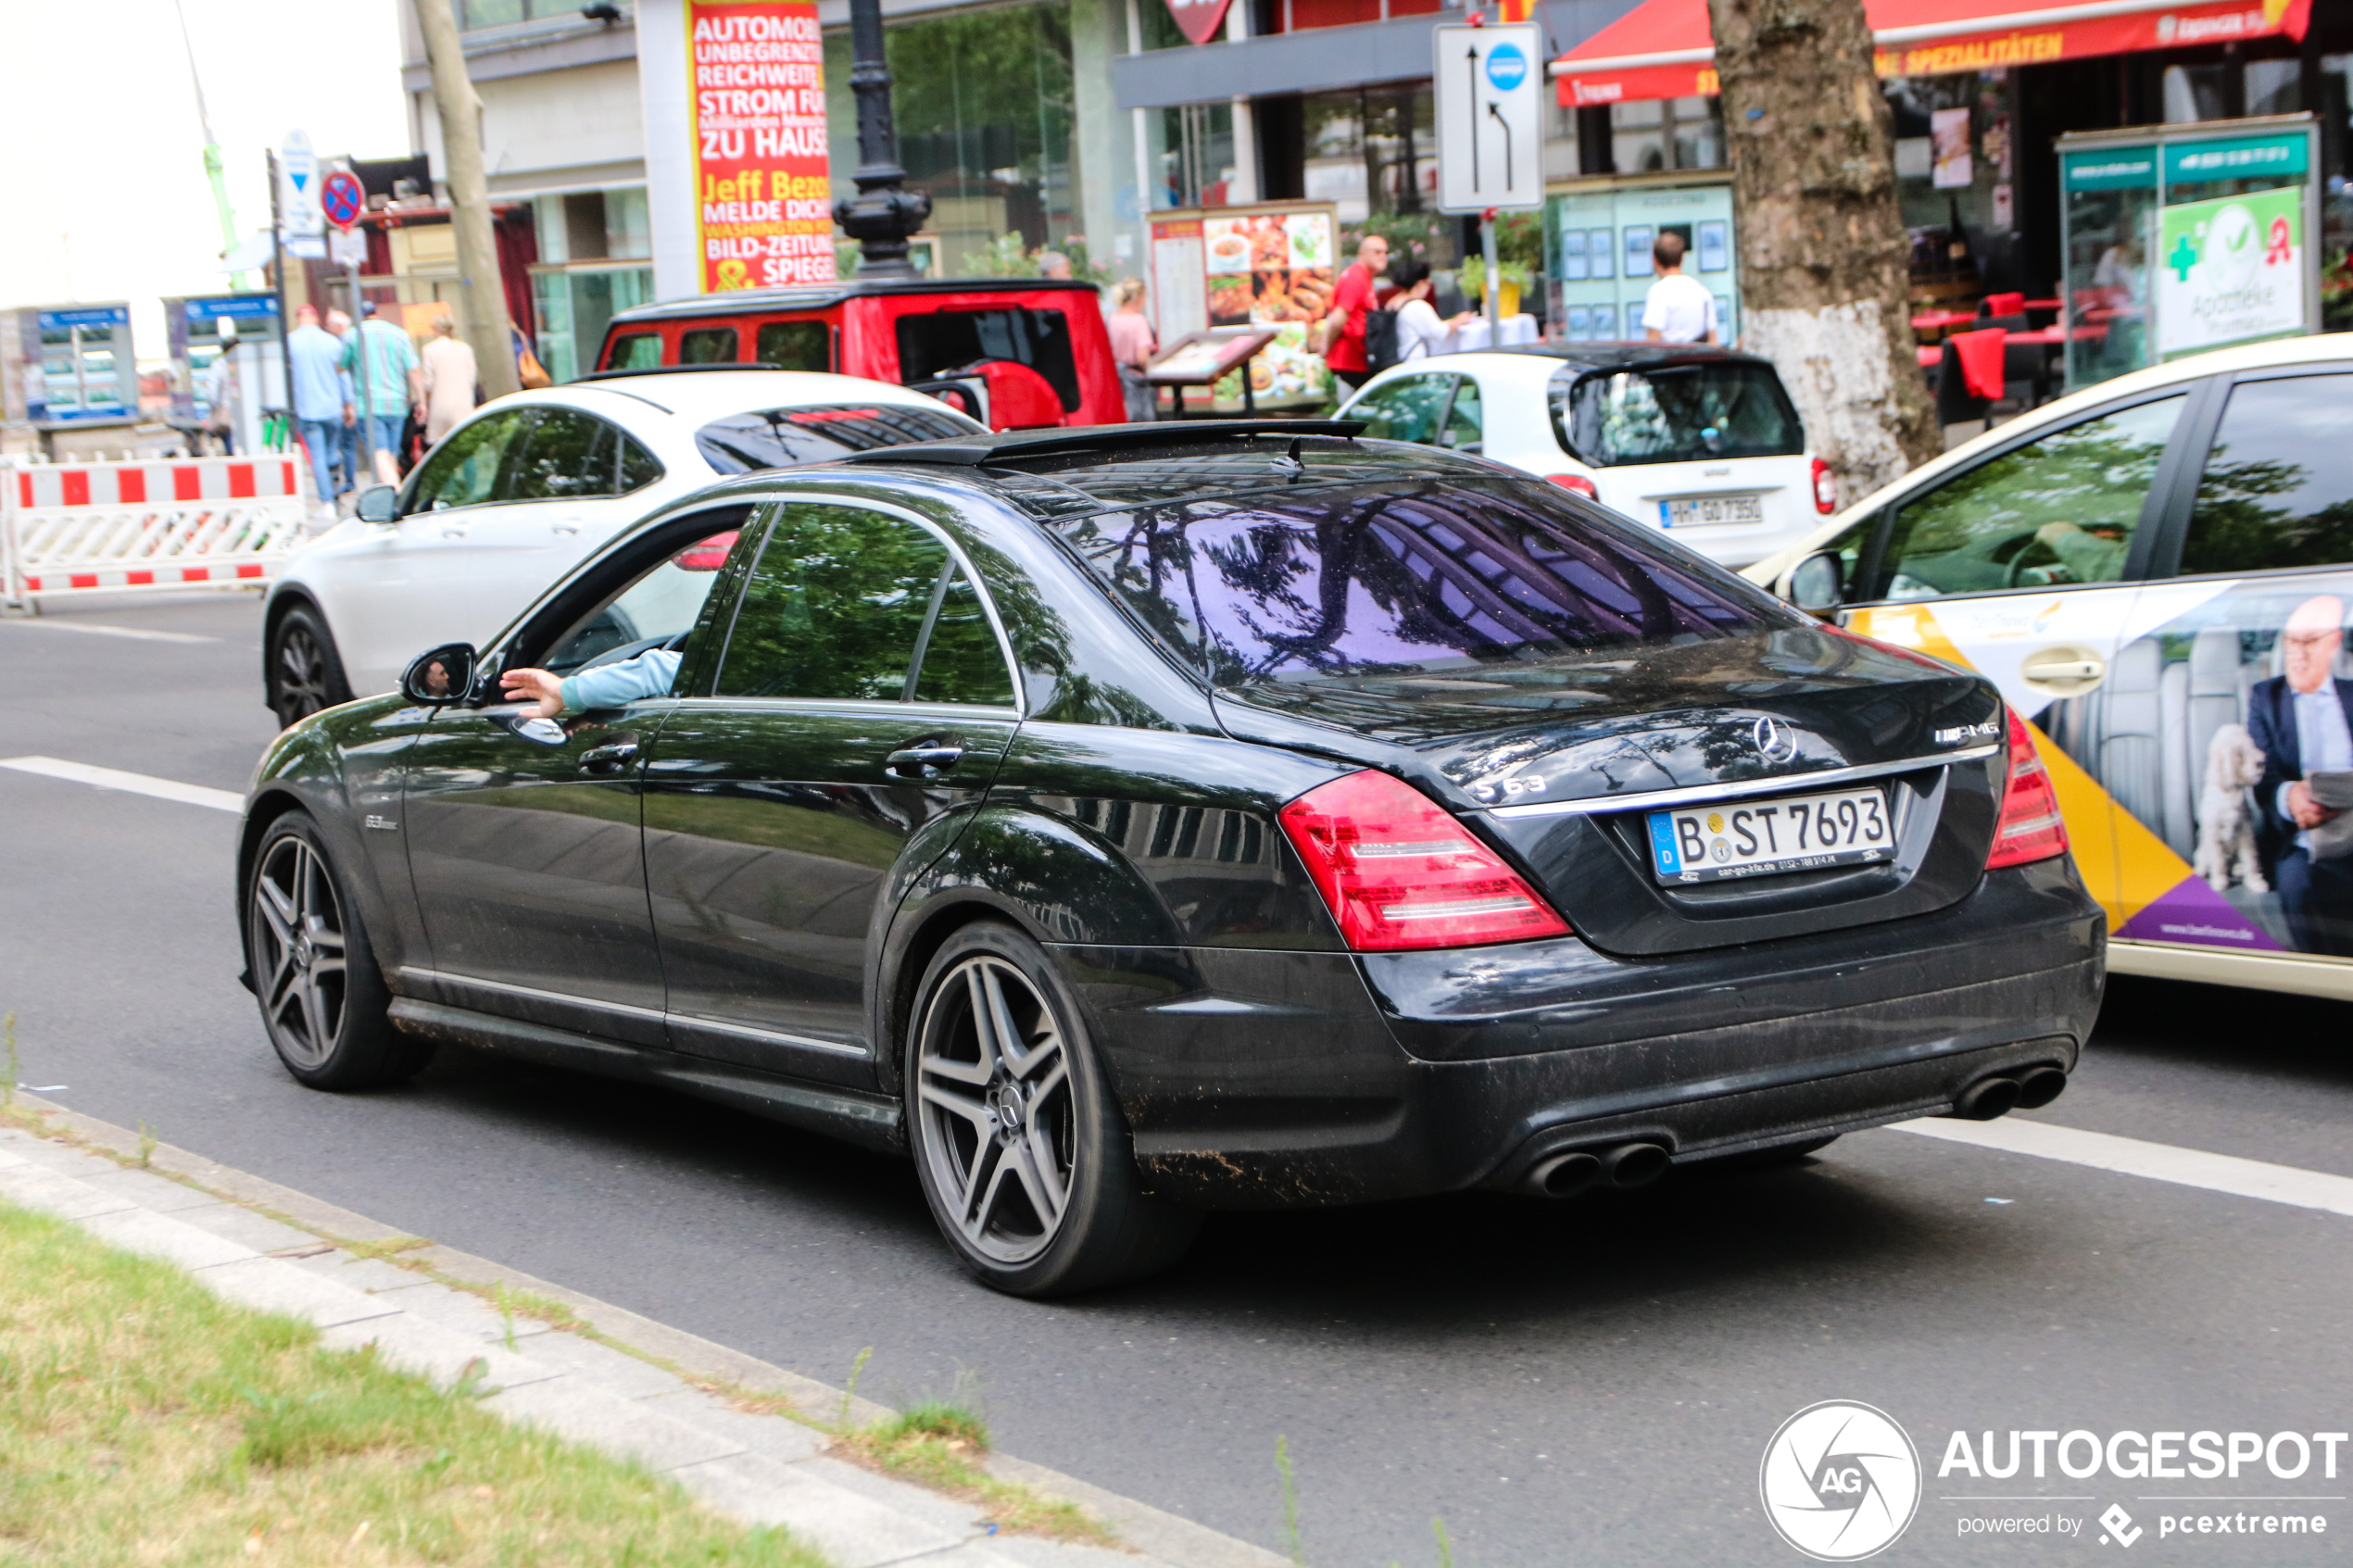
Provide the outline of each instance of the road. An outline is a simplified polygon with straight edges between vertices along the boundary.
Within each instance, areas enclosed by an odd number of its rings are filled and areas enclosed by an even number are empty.
[[[0,1010],[16,1012],[25,1082],[76,1108],[835,1383],[873,1346],[862,1389],[884,1399],[958,1393],[984,1411],[1002,1449],[1277,1549],[1286,1549],[1276,1443],[1292,1455],[1305,1555],[1318,1566],[1438,1562],[1431,1520],[1442,1517],[1463,1567],[1801,1562],[1769,1532],[1756,1494],[1760,1454],[1785,1417],[1823,1399],[1868,1400],[1902,1421],[1929,1467],[1918,1519],[1885,1562],[1999,1562],[2097,1547],[2096,1522],[2075,1537],[1963,1537],[1961,1518],[2011,1512],[2092,1515],[2117,1500],[2149,1525],[2156,1494],[2323,1498],[2294,1505],[2353,1531],[2347,1480],[2241,1475],[2239,1484],[1937,1478],[1953,1430],[2342,1430],[2353,1424],[2353,1218],[1888,1131],[1848,1137],[1804,1166],[1744,1177],[1677,1174],[1650,1190],[1553,1207],[1484,1194],[1345,1211],[1215,1216],[1189,1259],[1164,1279],[1071,1303],[998,1298],[963,1279],[935,1236],[909,1166],[682,1098],[450,1051],[401,1090],[345,1098],[303,1091],[280,1070],[237,984],[231,813],[0,769]],[[2075,1085],[2036,1120],[2353,1178],[2353,1055],[2342,1005],[2120,980]],[[96,603],[0,625],[0,758],[42,755],[239,791],[273,727],[258,698],[258,602],[246,596]],[[2229,1563],[2327,1561],[2342,1542],[2160,1537],[2149,1527],[2133,1555]],[[1944,1501],[1995,1493],[2080,1499],[2048,1505]]]

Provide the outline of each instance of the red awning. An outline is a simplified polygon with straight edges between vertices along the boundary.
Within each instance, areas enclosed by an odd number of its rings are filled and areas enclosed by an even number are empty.
[[[1866,15],[1874,33],[1876,71],[1881,78],[1931,75],[2197,44],[2244,42],[2277,35],[2302,42],[2313,0],[2090,0],[2034,6],[2018,0],[1866,0]],[[1649,0],[1552,64],[1561,105],[1568,107],[1718,93],[1706,0]]]

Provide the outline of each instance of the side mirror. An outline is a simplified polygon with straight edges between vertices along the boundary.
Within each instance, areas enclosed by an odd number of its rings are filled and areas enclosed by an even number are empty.
[[[1841,560],[1833,552],[1822,551],[1806,557],[1793,569],[1789,576],[1787,597],[1797,609],[1825,620],[1835,614],[1843,605],[1843,571]]]
[[[413,702],[433,706],[447,705],[463,699],[472,692],[478,655],[472,644],[443,645],[421,656],[405,669],[400,682],[401,692]]]
[[[395,486],[379,484],[361,491],[357,499],[355,515],[359,521],[373,524],[389,524],[396,522],[399,518],[397,491]]]

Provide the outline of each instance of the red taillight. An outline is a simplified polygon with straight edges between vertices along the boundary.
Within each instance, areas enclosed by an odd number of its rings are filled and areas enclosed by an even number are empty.
[[[1319,786],[1283,808],[1279,819],[1353,949],[1371,951],[1453,947],[1567,935],[1569,928],[1542,898],[1450,812],[1393,776],[1365,770]]]
[[[1582,475],[1560,473],[1546,476],[1549,482],[1598,501],[1598,491],[1592,481]]]
[[[1811,480],[1815,505],[1818,514],[1829,515],[1837,510],[1837,484],[1835,476],[1826,461],[1818,457],[1811,459]]]
[[[723,567],[738,536],[738,531],[729,531],[710,536],[673,558],[673,564],[680,571],[692,572],[717,571]]]
[[[2008,710],[2008,773],[1997,825],[1986,864],[1989,871],[2048,859],[2067,852],[2069,843],[2054,784],[2024,720]]]

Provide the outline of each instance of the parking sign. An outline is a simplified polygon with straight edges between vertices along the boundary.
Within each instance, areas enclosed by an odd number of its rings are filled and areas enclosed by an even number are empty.
[[[1450,213],[1540,207],[1544,197],[1541,161],[1541,101],[1543,65],[1540,29],[1532,23],[1482,26],[1446,26],[1434,29],[1434,70],[1440,210]]]

